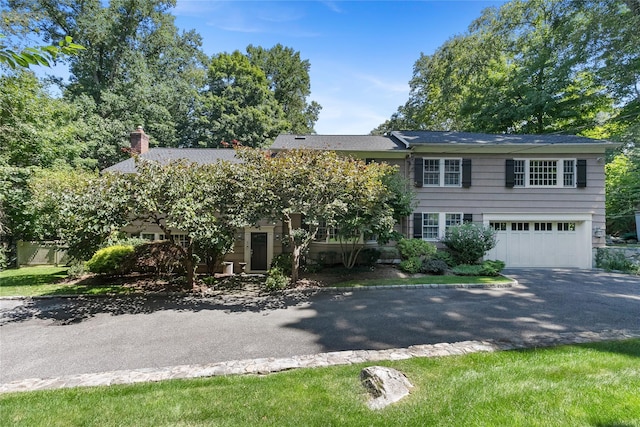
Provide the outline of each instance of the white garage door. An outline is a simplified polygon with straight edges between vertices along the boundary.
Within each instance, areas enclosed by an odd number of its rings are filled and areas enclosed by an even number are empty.
[[[574,221],[540,220],[531,221],[520,219],[516,220],[499,220],[489,221],[489,225],[497,231],[497,246],[487,254],[486,259],[497,259],[505,261],[507,267],[566,267],[591,268],[591,258],[590,221]]]

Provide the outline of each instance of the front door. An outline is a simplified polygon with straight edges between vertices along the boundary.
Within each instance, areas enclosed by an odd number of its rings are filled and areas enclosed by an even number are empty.
[[[267,232],[252,232],[250,240],[251,248],[250,270],[254,271],[267,271]]]

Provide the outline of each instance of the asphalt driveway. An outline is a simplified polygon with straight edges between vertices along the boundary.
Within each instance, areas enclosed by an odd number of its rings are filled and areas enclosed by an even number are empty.
[[[585,270],[564,270],[518,269],[505,272],[519,281],[519,285],[509,289],[410,289],[306,293],[296,292],[278,297],[271,296],[245,300],[231,294],[223,299],[136,297],[0,301],[0,383],[29,378],[58,376],[115,370],[149,368],[188,364],[204,364],[237,359],[290,356],[352,349],[380,349],[475,339],[515,340],[535,335],[552,335],[557,333],[617,329],[640,330],[640,277]]]

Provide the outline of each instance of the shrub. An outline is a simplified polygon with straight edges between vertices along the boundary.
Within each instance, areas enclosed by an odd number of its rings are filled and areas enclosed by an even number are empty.
[[[502,270],[504,269],[505,265],[504,261],[498,260],[485,260],[481,265],[480,275],[487,276],[495,276],[499,275]]]
[[[440,260],[444,262],[449,266],[447,267],[453,267],[457,265],[457,264],[454,259],[450,252],[445,250],[437,250],[435,254],[431,258],[435,260]]]
[[[293,257],[291,253],[281,253],[273,258],[270,268],[278,268],[286,276],[290,277],[292,273],[292,267]]]
[[[410,274],[415,274],[420,272],[422,268],[422,264],[423,262],[422,258],[418,257],[414,257],[401,261],[399,265],[400,270]]]
[[[182,261],[184,254],[176,245],[169,241],[157,241],[151,242],[147,241],[145,243],[135,247],[135,263],[134,270],[142,272],[151,272],[157,275],[166,274],[170,274],[176,271],[183,272]]]
[[[436,246],[429,242],[425,241],[421,239],[400,239],[397,243],[396,247],[400,253],[401,257],[406,260],[416,257],[420,257],[425,259],[429,258],[436,253]]]
[[[423,262],[422,267],[422,272],[429,274],[438,275],[442,275],[448,270],[448,266],[446,262],[442,260],[435,259],[431,259]]]
[[[7,268],[8,261],[4,246],[0,242],[0,271],[1,271]]]
[[[460,264],[452,269],[452,271],[455,275],[464,276],[481,276],[482,265],[478,265]]]
[[[286,288],[289,284],[290,280],[289,277],[285,276],[283,272],[280,268],[276,267],[272,267],[268,272],[268,276],[265,283],[265,288],[269,291],[281,290]]]
[[[442,241],[447,246],[456,262],[460,264],[476,264],[483,257],[485,253],[496,245],[495,231],[489,227],[485,227],[477,224],[469,223],[448,228]]]
[[[97,274],[105,274],[109,275],[120,274],[126,274],[132,270],[134,258],[134,247],[132,246],[117,245],[98,250],[86,264],[86,268],[90,271]]]
[[[339,263],[340,256],[339,256],[338,252],[334,251],[323,251],[318,253],[317,260],[318,263],[323,266],[331,266]]]
[[[635,266],[633,262],[625,257],[624,253],[616,251],[612,251],[600,248],[598,248],[596,254],[596,267],[601,268],[607,271],[620,271],[630,273],[634,273],[640,270],[640,266]]]
[[[364,266],[373,266],[377,261],[380,257],[381,253],[378,249],[372,248],[364,248],[358,255],[357,264]]]
[[[381,253],[379,259],[383,261],[384,262],[392,262],[392,261],[400,258],[400,254],[398,249],[396,247],[384,246],[383,246],[379,248],[379,249]]]
[[[81,277],[86,274],[86,270],[85,263],[80,261],[74,261],[69,267],[67,271],[67,277],[71,279],[77,279]]]

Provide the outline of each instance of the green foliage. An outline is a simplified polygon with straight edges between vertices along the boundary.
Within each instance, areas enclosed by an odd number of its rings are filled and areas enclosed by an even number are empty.
[[[605,170],[606,178],[605,183],[606,197],[605,202],[607,218],[607,232],[612,234],[617,235],[634,230],[635,224],[635,212],[640,206],[640,154],[630,155],[624,153],[620,153],[613,158],[614,159],[605,165]]]
[[[1,271],[7,268],[8,264],[8,259],[5,246],[4,245],[0,243],[0,271]]]
[[[250,63],[263,71],[267,79],[270,89],[273,93],[276,100],[283,110],[288,126],[287,131],[294,134],[304,134],[313,133],[313,127],[318,118],[319,112],[321,108],[319,104],[314,101],[307,103],[307,97],[311,94],[309,73],[310,65],[309,60],[301,60],[300,53],[295,51],[291,48],[277,44],[269,49],[249,45],[246,50]]]
[[[619,271],[627,273],[640,273],[640,265],[635,265],[632,261],[625,257],[624,253],[618,251],[608,250],[605,248],[598,248],[596,252],[596,267],[601,268],[607,271]]]
[[[409,239],[403,238],[397,242],[396,246],[404,260],[417,257],[419,258],[427,259],[433,256],[436,252],[436,246],[432,243],[419,239]]]
[[[450,251],[456,263],[463,264],[476,264],[484,255],[488,251],[496,246],[496,240],[495,231],[489,227],[471,223],[461,225],[450,227],[446,230],[445,236],[442,241]]]
[[[56,45],[36,47],[28,47],[19,52],[9,49],[2,40],[5,36],[0,33],[0,64],[7,64],[11,69],[22,68],[27,68],[32,65],[39,65],[47,67],[51,67],[58,57],[62,55],[77,55],[80,51],[86,48],[73,42],[71,36],[66,36]]]
[[[435,254],[432,257],[432,259],[444,261],[449,267],[453,267],[457,264],[456,263],[453,257],[449,251],[443,250],[437,250]]]
[[[365,248],[360,251],[358,256],[357,263],[359,265],[366,266],[370,267],[376,264],[381,255],[381,251],[375,248]]]
[[[289,277],[291,276],[292,268],[292,264],[293,258],[291,253],[283,253],[276,255],[273,259],[271,263],[271,269],[276,268],[280,271],[285,275]]]
[[[464,264],[460,264],[455,267],[451,270],[453,274],[460,276],[480,276],[483,269],[483,265],[473,264],[475,265]]]
[[[71,279],[76,279],[80,278],[86,274],[87,270],[85,263],[86,262],[76,261],[71,263],[67,271],[67,277]]]
[[[411,274],[415,274],[421,272],[423,263],[423,258],[418,256],[414,256],[406,259],[400,262],[399,266],[398,266],[401,271]]]
[[[499,275],[501,271],[505,268],[505,263],[500,260],[486,260],[481,263],[482,268],[479,275],[486,276],[495,276]]]
[[[266,290],[271,291],[281,290],[286,288],[289,284],[290,280],[280,268],[276,267],[272,267],[268,272],[268,276],[266,280],[265,285]]]
[[[500,272],[505,266],[504,262],[499,260],[488,260],[480,264],[461,264],[453,268],[452,271],[455,275],[464,276],[497,276]]]
[[[86,262],[86,267],[90,272],[98,274],[115,275],[121,275],[130,272],[133,264],[134,246],[120,246],[112,246],[98,250],[89,261]]]
[[[438,259],[428,259],[423,262],[421,269],[422,273],[437,275],[442,275],[446,273],[448,269],[448,265],[445,261]]]

